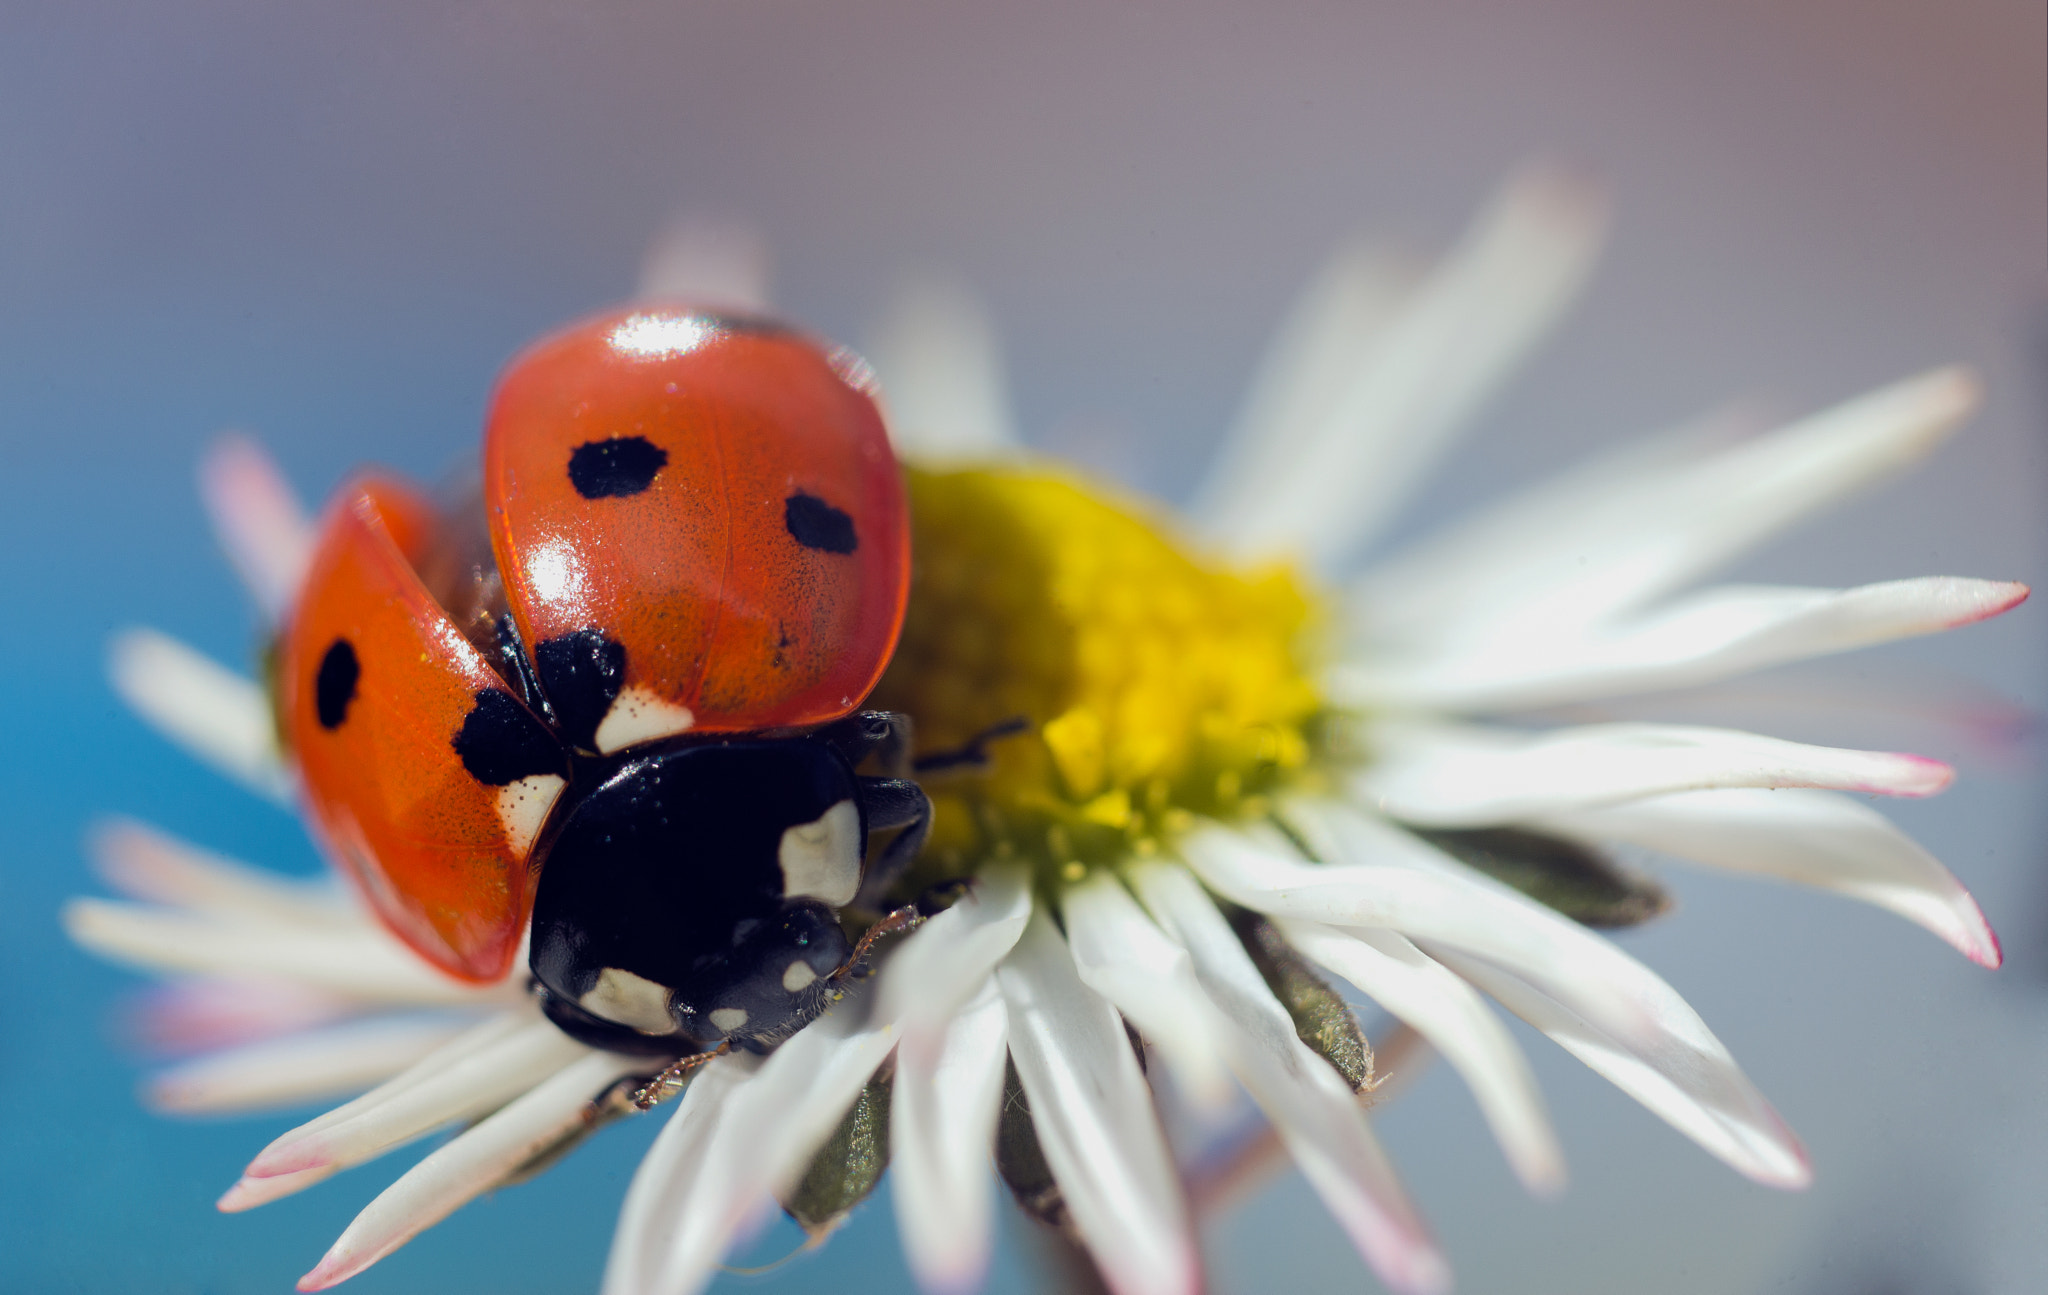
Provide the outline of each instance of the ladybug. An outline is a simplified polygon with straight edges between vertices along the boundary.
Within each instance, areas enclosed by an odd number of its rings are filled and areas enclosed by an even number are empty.
[[[530,347],[502,375],[486,420],[480,481],[464,500],[440,507],[403,482],[371,474],[349,484],[324,514],[303,588],[280,633],[273,683],[282,734],[298,764],[315,833],[382,920],[413,949],[454,978],[488,983],[510,972],[530,926],[529,966],[546,1015],[575,1038],[610,1049],[676,1055],[771,1042],[813,1019],[857,960],[837,916],[848,905],[872,906],[925,840],[931,805],[907,772],[907,722],[857,708],[888,664],[905,615],[910,543],[903,484],[862,362],[773,323],[686,308],[641,307],[586,320]],[[898,830],[869,863],[870,833]],[[855,772],[872,755],[889,777]]]

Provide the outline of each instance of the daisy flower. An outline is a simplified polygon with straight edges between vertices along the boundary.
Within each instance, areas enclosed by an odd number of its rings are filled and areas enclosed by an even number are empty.
[[[718,1055],[684,1078],[568,1039],[541,1017],[519,978],[491,988],[459,987],[427,967],[339,890],[268,877],[130,824],[103,831],[96,853],[125,902],[76,900],[66,920],[87,947],[174,977],[151,1014],[158,1031],[203,1054],[154,1079],[151,1098],[171,1110],[240,1110],[374,1088],[271,1142],[220,1202],[227,1211],[259,1206],[440,1128],[463,1127],[367,1206],[300,1286],[322,1290],[359,1272],[480,1193],[533,1172],[599,1124],[681,1092],[626,1196],[604,1286],[616,1295],[694,1292],[777,1203],[822,1235],[889,1170],[910,1266],[930,1290],[973,1288],[990,1254],[995,1163],[1022,1205],[1078,1240],[1114,1292],[1198,1290],[1196,1233],[1166,1130],[1208,1127],[1246,1093],[1374,1271],[1402,1293],[1447,1290],[1450,1269],[1375,1138],[1364,1110],[1376,1081],[1370,1046],[1332,982],[1346,983],[1436,1048],[1470,1087],[1511,1168],[1533,1192],[1559,1190],[1566,1167],[1529,1069],[1496,1008],[1521,1018],[1741,1174],[1783,1188],[1809,1181],[1800,1144],[1697,1014],[1656,974],[1592,929],[1653,916],[1662,891],[1608,859],[1614,845],[1822,888],[1891,909],[1988,967],[2001,956],[1977,905],[1943,866],[1851,792],[1923,797],[1946,787],[1952,771],[1922,756],[1812,746],[1723,729],[1627,722],[1550,728],[1514,720],[1542,708],[1711,683],[1741,672],[1986,619],[2026,598],[2020,584],[1932,576],[1845,589],[1692,585],[1799,519],[1918,460],[1960,424],[1976,400],[1968,374],[1936,370],[1752,438],[1694,427],[1598,458],[1340,581],[1421,476],[1564,308],[1589,270],[1604,220],[1600,196],[1570,176],[1539,169],[1510,184],[1451,253],[1424,270],[1365,251],[1338,258],[1303,299],[1185,518],[1033,457],[1011,435],[989,331],[968,303],[934,289],[910,296],[875,349],[910,484],[917,567],[903,641],[871,704],[912,715],[922,749],[974,756],[926,774],[935,831],[903,890],[958,897],[884,952],[877,973],[772,1053]],[[115,682],[145,716],[257,792],[291,796],[262,690],[159,635],[138,630],[115,644]],[[309,535],[299,504],[252,445],[230,441],[202,475],[226,548],[273,619],[289,605]],[[686,243],[665,252],[668,275],[703,276]],[[728,299],[758,290],[728,266],[717,286]]]

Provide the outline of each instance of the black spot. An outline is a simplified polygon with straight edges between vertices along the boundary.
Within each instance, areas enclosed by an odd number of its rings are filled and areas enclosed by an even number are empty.
[[[352,645],[346,638],[338,638],[323,655],[314,680],[317,719],[324,729],[333,730],[341,725],[355,696],[360,676],[360,665]]]
[[[506,690],[486,689],[475,694],[475,704],[451,743],[467,771],[480,782],[500,787],[534,774],[562,774],[565,767],[564,756],[544,725]]]
[[[799,492],[790,496],[786,502],[785,519],[787,530],[798,542],[806,547],[839,554],[849,554],[855,551],[858,543],[851,516],[809,493]]]
[[[582,444],[572,452],[568,469],[570,480],[579,494],[588,499],[629,496],[644,492],[668,460],[668,453],[640,436],[626,436]]]
[[[623,686],[626,658],[625,647],[596,629],[584,629],[541,642],[535,650],[535,661],[540,685],[565,736],[582,749],[595,750],[595,732]]]

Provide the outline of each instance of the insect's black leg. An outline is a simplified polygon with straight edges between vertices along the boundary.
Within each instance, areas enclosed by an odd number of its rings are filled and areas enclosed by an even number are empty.
[[[921,850],[931,827],[932,807],[928,797],[916,783],[906,779],[861,777],[857,780],[870,832],[901,828],[900,833],[881,850],[855,898],[855,905],[874,908]]]
[[[983,768],[990,762],[985,746],[988,742],[1029,730],[1030,722],[1024,716],[1016,716],[998,722],[982,730],[957,747],[920,756],[912,764],[913,771],[920,774],[936,772],[962,767]]]
[[[870,755],[876,755],[883,774],[890,778],[905,778],[910,772],[909,754],[912,747],[912,722],[909,716],[900,712],[860,711],[820,728],[814,736],[832,745],[852,766],[857,767]]]

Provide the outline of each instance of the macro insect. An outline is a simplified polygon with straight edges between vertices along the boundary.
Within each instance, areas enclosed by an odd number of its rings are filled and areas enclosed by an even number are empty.
[[[315,831],[382,920],[422,957],[461,980],[491,982],[511,972],[530,925],[529,967],[546,1015],[574,1038],[612,1050],[676,1056],[774,1041],[813,1019],[859,960],[838,916],[850,904],[872,907],[924,841],[931,805],[908,773],[906,721],[858,708],[887,665],[902,626],[909,583],[909,534],[903,484],[863,362],[775,324],[680,308],[631,308],[579,323],[528,348],[501,377],[485,424],[480,485],[468,498],[440,506],[400,480],[369,474],[346,486],[322,519],[306,579],[275,651],[273,685],[282,736],[299,765]],[[896,831],[869,859],[869,834]]]

